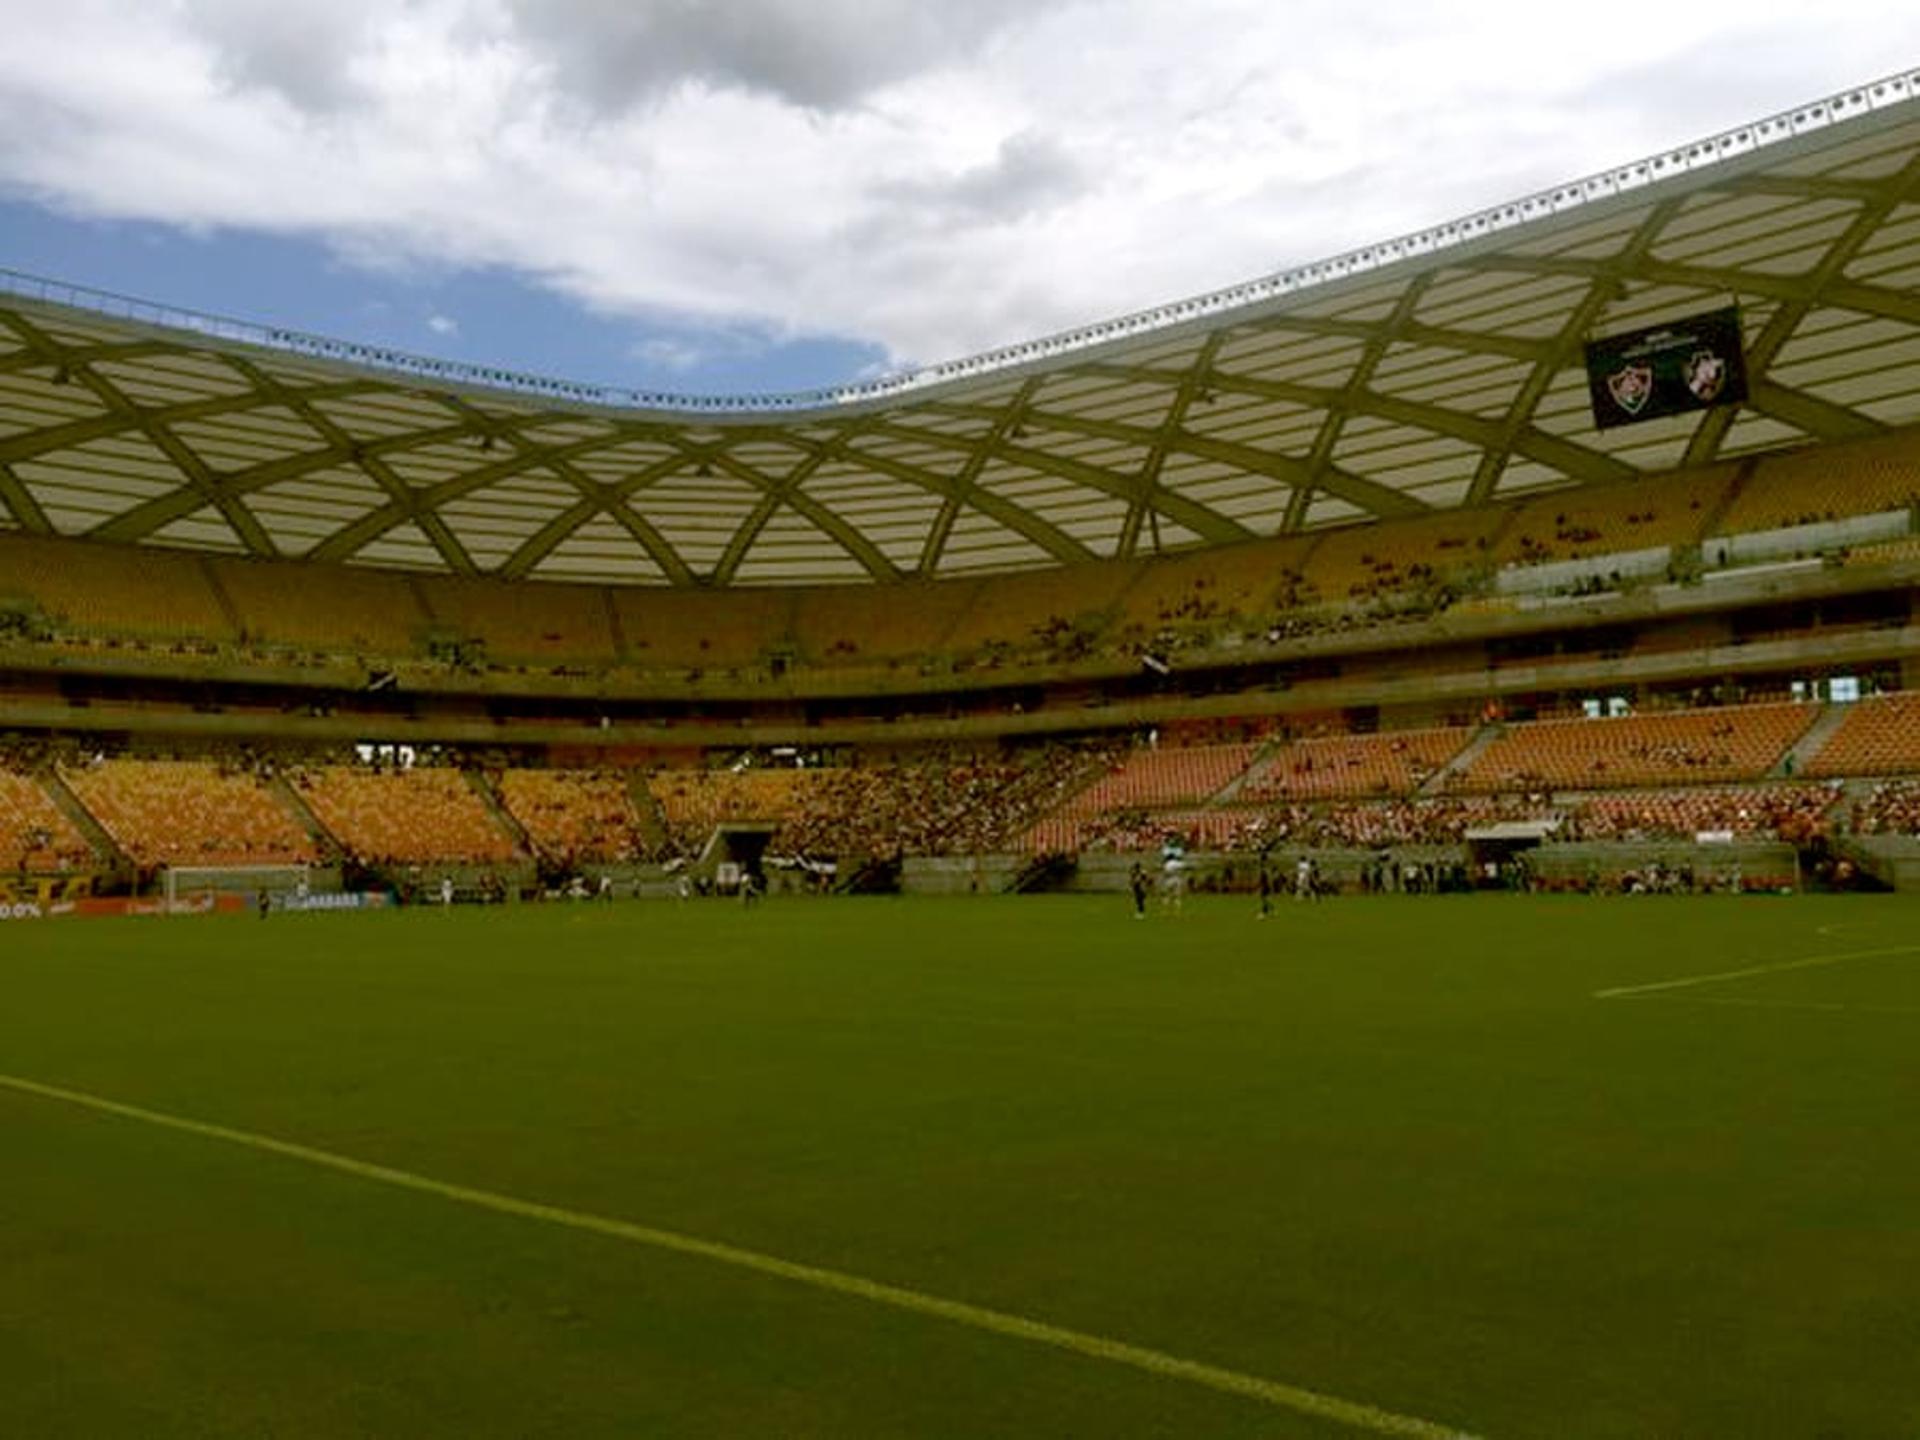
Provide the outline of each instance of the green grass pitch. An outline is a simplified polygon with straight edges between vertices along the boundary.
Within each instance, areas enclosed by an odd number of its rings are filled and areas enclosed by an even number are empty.
[[[1256,924],[1249,902],[1205,901],[1134,924],[1120,899],[775,902],[750,912],[716,903],[163,921],[51,922],[0,927],[0,1074],[273,1138],[489,1193],[712,1240],[1328,1394],[1484,1437],[1792,1437],[1869,1440],[1920,1435],[1920,908],[1909,900],[1496,898],[1287,903]],[[715,1261],[378,1181],[253,1147],[0,1085],[0,1436],[167,1437],[1321,1437],[1363,1433],[1319,1415]],[[1745,969],[1756,973],[1603,1000],[1594,992]]]

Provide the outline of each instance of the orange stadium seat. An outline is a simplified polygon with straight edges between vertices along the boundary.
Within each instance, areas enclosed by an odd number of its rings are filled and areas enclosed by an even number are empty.
[[[367,862],[427,863],[432,862],[503,863],[514,858],[514,846],[461,773],[453,769],[420,767],[403,770],[375,770],[352,766],[321,766],[302,771],[295,780],[305,800],[327,829],[352,854]]]
[[[1807,776],[1875,776],[1920,770],[1920,692],[1908,691],[1855,702],[1839,725],[1803,769]]]
[[[1409,794],[1459,752],[1473,732],[1465,729],[1450,728],[1304,739],[1287,743],[1269,757],[1239,794],[1246,800],[1300,799]]]
[[[498,787],[503,803],[540,850],[553,856],[600,863],[644,859],[648,850],[625,776],[619,772],[510,769],[498,776]]]
[[[1497,564],[1572,559],[1699,542],[1713,514],[1733,484],[1736,466],[1720,465],[1650,480],[1553,491],[1524,502],[1493,548]]]
[[[416,651],[429,620],[405,576],[361,568],[314,564],[270,563],[221,557],[210,561],[215,577],[232,602],[248,639],[342,654],[401,657]]]
[[[1573,790],[1747,779],[1762,777],[1813,722],[1817,708],[1787,702],[1693,711],[1656,712],[1619,718],[1553,720],[1516,724],[1500,735],[1451,780],[1449,788],[1464,790],[1540,789]]]
[[[972,602],[961,612],[942,646],[953,655],[968,655],[985,650],[1003,650],[1019,654],[1039,654],[1076,648],[1075,631],[1087,641],[1105,624],[1120,590],[1135,572],[1131,566],[1097,562],[999,576],[974,586]]]
[[[1464,572],[1487,564],[1492,537],[1507,518],[1506,510],[1480,507],[1403,520],[1343,527],[1323,532],[1301,566],[1306,586],[1326,602],[1343,603],[1412,588],[1424,581]]]
[[[1854,515],[1875,513],[1920,505],[1920,437],[1910,431],[1844,445],[1811,447],[1761,459],[1715,529],[1723,535],[1788,527]]]
[[[42,873],[88,866],[94,862],[93,852],[78,830],[47,794],[38,781],[29,776],[0,769],[0,870],[17,869]]]
[[[31,600],[62,628],[82,633],[118,636],[216,640],[237,638],[197,556],[161,549],[49,539],[0,533],[0,599],[16,596]]]
[[[596,586],[424,576],[418,580],[419,591],[437,627],[484,643],[487,659],[493,663],[574,661],[584,664],[609,664],[616,658],[606,591]]]
[[[1142,640],[1163,629],[1210,629],[1232,621],[1249,628],[1260,628],[1302,598],[1297,592],[1299,566],[1314,543],[1307,537],[1291,537],[1280,540],[1263,540],[1159,557],[1140,568],[1137,580],[1119,596],[1119,622],[1126,631]]]
[[[1063,812],[1070,816],[1086,816],[1119,810],[1142,810],[1203,800],[1215,794],[1247,769],[1259,747],[1251,743],[1180,747],[1144,747],[1134,750],[1114,769],[1072,799]]]
[[[204,760],[157,760],[116,758],[62,771],[62,778],[136,864],[217,866],[312,863],[319,858],[314,842],[279,797],[251,773]]]

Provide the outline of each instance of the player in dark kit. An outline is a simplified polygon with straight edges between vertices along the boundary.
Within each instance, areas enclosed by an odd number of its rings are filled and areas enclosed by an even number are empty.
[[[1149,881],[1144,867],[1137,860],[1130,868],[1128,882],[1134,908],[1134,918],[1141,921],[1145,918]]]

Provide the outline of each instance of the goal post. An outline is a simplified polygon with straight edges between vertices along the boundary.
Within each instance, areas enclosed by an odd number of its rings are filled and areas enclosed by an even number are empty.
[[[189,908],[200,897],[230,894],[251,897],[263,892],[273,895],[304,894],[310,882],[311,867],[305,863],[210,866],[170,865],[163,871],[163,896],[168,912]]]

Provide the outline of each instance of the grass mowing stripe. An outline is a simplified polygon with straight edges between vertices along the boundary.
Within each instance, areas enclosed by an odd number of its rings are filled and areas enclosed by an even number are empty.
[[[538,1221],[686,1255],[1093,1358],[1253,1400],[1374,1434],[1423,1440],[1478,1440],[1470,1432],[1363,1403],[1185,1358],[1149,1348],[830,1269],[797,1262],[716,1241],[452,1183],[257,1133],[141,1107],[12,1075],[0,1074],[0,1088],[249,1148],[364,1179],[490,1211]]]
[[[1690,976],[1638,985],[1605,989],[1593,992],[1593,999],[1623,998],[1756,976],[1840,963],[1849,960],[1920,952],[1920,944],[1828,954],[1766,964],[1730,971]]]

